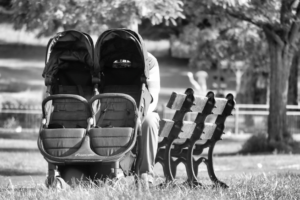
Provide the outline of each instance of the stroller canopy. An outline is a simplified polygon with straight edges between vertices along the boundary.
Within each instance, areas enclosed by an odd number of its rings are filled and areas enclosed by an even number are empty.
[[[140,35],[132,30],[126,29],[111,29],[102,33],[99,37],[97,41],[95,49],[96,61],[95,66],[97,72],[102,72],[109,68],[113,68],[117,60],[125,60],[129,62],[127,67],[143,69],[145,77],[148,78],[148,66],[146,65],[147,53],[144,43]]]
[[[72,30],[68,31],[60,32],[54,37],[50,40],[47,46],[47,50],[45,62],[45,67],[42,75],[45,79],[45,77],[51,77],[58,72],[57,71],[61,69],[72,68],[72,66],[77,66],[79,65],[91,71],[91,74],[94,70],[93,59],[94,51],[93,46],[93,42],[89,35],[84,33]]]

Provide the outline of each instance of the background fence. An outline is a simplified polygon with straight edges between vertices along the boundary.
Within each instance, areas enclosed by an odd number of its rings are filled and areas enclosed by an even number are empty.
[[[236,104],[235,109],[232,116],[228,117],[225,124],[225,132],[231,134],[255,133],[266,132],[267,130],[267,123],[269,112],[269,105],[245,104]],[[3,106],[0,111],[0,132],[25,132],[38,133],[40,125],[42,113],[40,106],[21,106],[17,107],[9,106]],[[289,131],[294,134],[300,134],[300,106],[296,105],[287,105],[287,120]],[[175,111],[169,109],[164,106],[163,105],[159,111],[160,117],[170,119],[174,116]],[[196,113],[189,113],[185,116],[185,120],[192,121],[196,118]],[[206,122],[209,122],[214,120],[213,116],[208,116]]]
[[[267,128],[269,111],[269,105],[247,104],[236,104],[232,116],[228,117],[225,124],[225,132],[230,133],[236,134],[251,133],[256,133],[267,132]],[[296,105],[287,105],[287,118],[288,128],[291,133],[296,134],[300,133],[300,106]],[[165,107],[162,111],[162,117],[164,118],[171,119],[176,112]],[[189,113],[185,116],[185,120],[192,121],[196,118],[196,113]],[[208,116],[206,122],[215,121],[212,117]]]
[[[40,126],[42,113],[41,106],[26,105],[22,105],[17,107],[12,105],[5,105],[1,108],[0,113],[0,133],[26,133],[28,132],[37,134]]]

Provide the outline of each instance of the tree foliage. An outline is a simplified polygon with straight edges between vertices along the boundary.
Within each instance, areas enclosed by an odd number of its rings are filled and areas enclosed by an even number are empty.
[[[34,0],[11,0],[11,8],[5,10],[10,13],[16,28],[20,28],[26,26],[27,30],[31,30],[40,29],[40,35],[48,35],[52,34],[60,29],[74,29],[92,33],[97,33],[101,32],[108,27],[126,27],[135,20],[139,21],[144,18],[149,18],[154,25],[162,22],[169,23],[175,23],[175,19],[179,17],[184,17],[182,14],[182,2],[179,0],[141,0],[63,0]],[[3,11],[5,8],[1,7]]]
[[[264,71],[258,66],[269,64],[270,102],[270,112],[268,126],[268,140],[271,145],[282,147],[289,144],[292,139],[291,134],[287,132],[286,113],[286,108],[288,93],[288,83],[293,58],[299,37],[300,21],[300,0],[294,0],[175,0],[58,0],[38,0],[34,1],[28,0],[13,0],[8,4],[0,5],[0,12],[11,16],[17,29],[25,25],[28,30],[39,29],[41,35],[48,35],[60,29],[75,29],[87,32],[101,32],[103,28],[127,26],[134,21],[138,21],[147,17],[154,25],[163,22],[175,24],[179,22],[176,35],[171,38],[174,43],[178,37],[182,41],[179,45],[187,49],[192,57],[192,61],[201,66],[210,66],[214,63],[232,63],[241,60],[246,64],[250,64],[257,71]],[[182,6],[184,10],[185,20],[174,20],[179,17],[183,18]],[[259,51],[260,46],[264,51]],[[269,58],[265,57],[267,53]],[[202,63],[198,63],[199,59]]]
[[[195,60],[199,60],[202,62],[207,59],[212,60],[218,60],[226,58],[230,60],[241,59],[251,63],[252,68],[256,71],[266,71],[256,66],[268,63],[270,72],[269,80],[270,86],[270,113],[268,123],[268,140],[271,146],[275,147],[288,147],[292,140],[291,133],[287,132],[286,114],[286,110],[288,91],[288,82],[290,75],[290,71],[293,57],[299,37],[300,19],[300,0],[294,0],[204,0],[200,1],[194,0],[186,0],[184,5],[184,10],[187,20],[191,22],[190,26],[194,27],[197,36],[192,39],[198,43],[196,48],[192,45],[192,49],[195,54],[188,54],[194,56]],[[263,43],[263,52],[258,49]],[[192,37],[194,34],[189,34],[187,38]]]
[[[273,0],[266,1],[260,0],[253,1],[247,0],[243,1],[225,0],[215,4],[216,7],[223,7],[224,12],[228,15],[237,19],[242,20],[255,25],[264,32],[268,45],[270,60],[270,112],[268,120],[268,140],[270,145],[275,148],[279,147],[282,150],[288,150],[290,145],[292,142],[292,137],[291,133],[287,131],[286,110],[288,91],[288,83],[292,61],[296,47],[297,42],[299,38],[300,20],[300,4],[299,0],[283,0],[279,1]]]
[[[249,66],[253,66],[258,61],[256,57],[267,49],[264,47],[258,51],[256,51],[264,45],[262,31],[256,26],[232,17],[225,14],[222,7],[218,7],[214,6],[213,10],[210,9],[211,4],[204,4],[200,1],[186,1],[184,5],[184,13],[188,22],[182,29],[181,33],[178,36],[172,35],[172,53],[176,56],[188,57],[190,60],[189,67],[203,70],[212,69],[229,69],[235,73],[236,77],[236,91],[239,92],[244,93],[245,91],[240,91],[241,77],[247,71],[246,75],[255,74]],[[245,102],[244,98],[239,95],[238,102]],[[254,96],[248,99],[248,102],[254,103]],[[255,72],[259,77],[259,73]],[[246,91],[249,91],[248,87]]]

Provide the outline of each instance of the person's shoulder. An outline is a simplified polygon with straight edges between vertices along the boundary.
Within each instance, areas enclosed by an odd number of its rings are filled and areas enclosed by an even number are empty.
[[[149,52],[147,52],[147,56],[152,58],[156,59],[153,54],[152,54]]]
[[[155,56],[149,52],[147,52],[147,60],[152,61],[153,61],[153,60],[157,62],[157,60]]]
[[[155,67],[158,67],[158,63],[156,58],[149,52],[146,53],[148,54],[147,56],[146,63],[147,61],[146,65],[147,63],[149,67],[149,71],[150,70]]]

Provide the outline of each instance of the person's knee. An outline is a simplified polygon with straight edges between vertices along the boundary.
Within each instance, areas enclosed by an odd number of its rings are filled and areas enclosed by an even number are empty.
[[[153,113],[155,112],[151,113],[150,113],[146,116],[142,125],[145,128],[153,128],[158,130],[159,128],[159,121],[160,119],[158,113]]]

